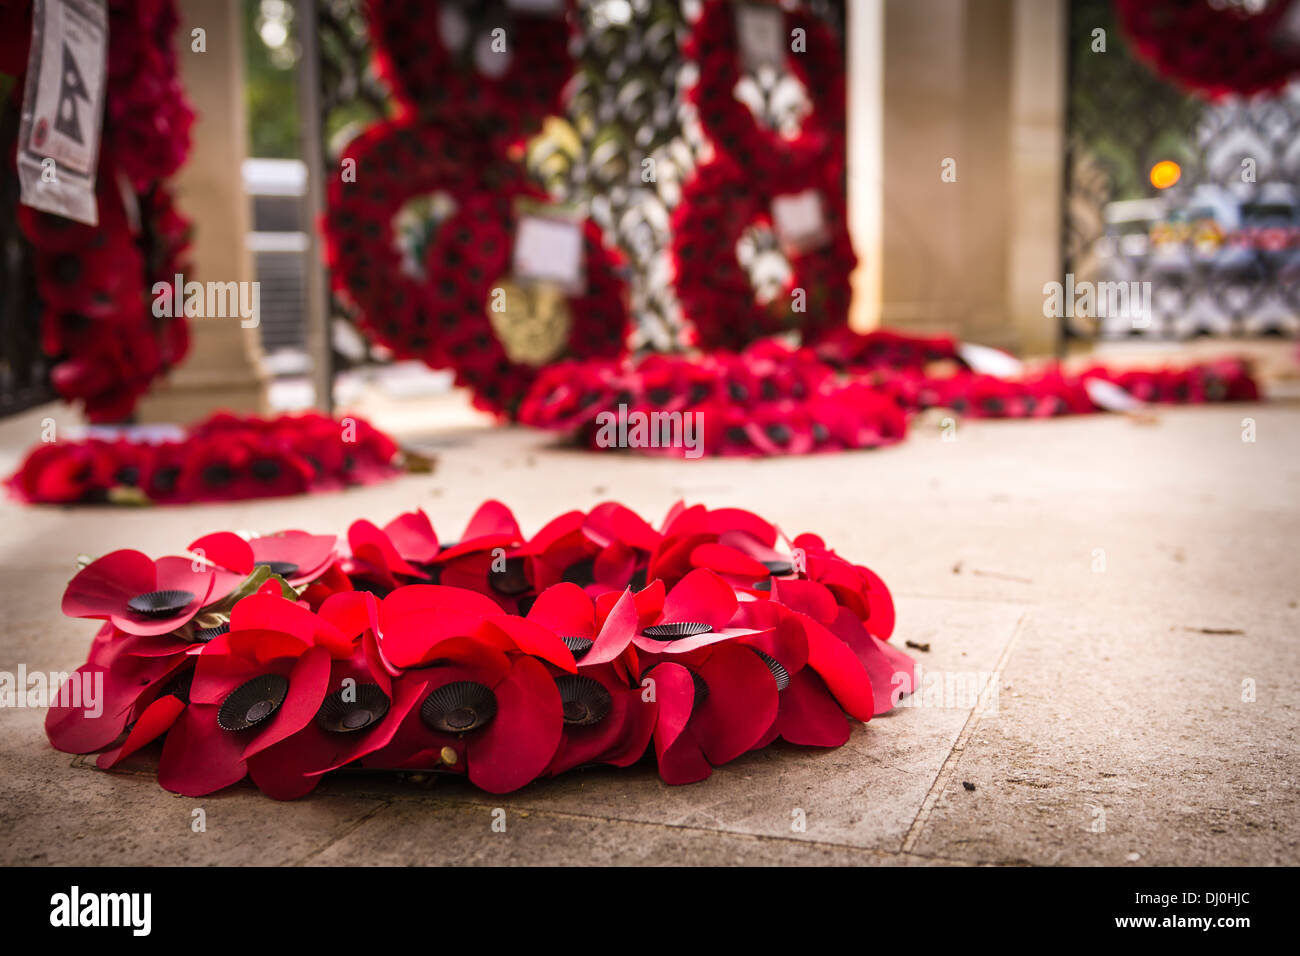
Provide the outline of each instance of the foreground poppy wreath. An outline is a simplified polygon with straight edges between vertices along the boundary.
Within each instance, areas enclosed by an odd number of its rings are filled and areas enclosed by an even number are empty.
[[[571,435],[577,443],[592,449],[629,448],[641,453],[680,456],[769,456],[875,448],[901,441],[907,434],[908,416],[929,408],[946,408],[973,418],[1038,418],[1135,408],[1145,404],[1192,404],[1259,400],[1258,386],[1246,361],[1230,358],[1181,367],[1115,370],[1097,364],[1071,374],[1054,365],[1010,379],[976,371],[964,363],[956,340],[942,336],[911,336],[886,329],[864,334],[844,329],[812,347],[794,348],[775,340],[761,341],[738,353],[723,352],[565,363],[543,370],[520,409],[522,424]]]
[[[189,428],[181,439],[153,442],[98,438],[42,444],[33,449],[7,483],[12,495],[28,503],[149,504],[225,501],[315,492],[380,481],[398,474],[404,455],[392,439],[356,416],[338,421],[311,411],[265,419],[218,413]]]
[[[282,800],[306,795],[333,769],[439,770],[462,775],[487,792],[509,792],[541,777],[588,765],[631,766],[652,751],[662,778],[672,784],[703,780],[715,767],[781,738],[794,744],[832,748],[847,742],[853,723],[890,710],[915,679],[912,660],[887,642],[894,629],[893,599],[878,575],[837,555],[815,534],[787,538],[776,526],[747,511],[675,504],[658,530],[617,502],[559,516],[529,538],[504,505],[490,500],[477,509],[457,543],[441,541],[423,511],[402,514],[382,528],[363,520],[352,523],[344,546],[335,537],[292,530],[249,539],[221,531],[193,541],[186,555],[152,559],[137,550],[118,550],[88,564],[70,581],[61,603],[65,615],[102,621],[86,663],[64,684],[45,721],[49,740],[60,751],[98,754],[98,765],[109,769],[162,736],[158,781],[170,791],[198,797],[250,778],[264,793]],[[97,705],[90,709],[82,689],[97,689]]]

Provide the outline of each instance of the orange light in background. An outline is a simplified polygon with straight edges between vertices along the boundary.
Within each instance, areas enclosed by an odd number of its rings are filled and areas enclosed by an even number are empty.
[[[1181,176],[1181,167],[1176,162],[1169,160],[1163,160],[1155,164],[1151,169],[1149,178],[1152,185],[1158,189],[1166,189],[1177,183]]]

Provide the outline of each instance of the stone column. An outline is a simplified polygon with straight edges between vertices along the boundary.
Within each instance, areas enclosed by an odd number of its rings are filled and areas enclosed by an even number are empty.
[[[850,325],[858,331],[867,331],[880,325],[883,268],[882,219],[883,189],[883,108],[885,0],[854,0],[846,9],[846,51],[848,131],[847,185],[849,229],[859,264],[851,276],[853,291],[849,320]]]
[[[850,7],[850,221],[857,226],[879,216],[879,314],[883,324],[929,332],[947,331],[977,342],[1032,353],[1050,351],[1056,339],[1055,321],[1042,316],[1042,285],[1060,277],[1060,216],[1064,134],[1065,0],[883,0],[883,71],[877,112],[862,96],[874,67],[855,62],[871,45],[862,31],[871,18]],[[875,128],[879,127],[881,191],[861,179]],[[854,325],[871,311],[871,285],[861,268],[855,278]],[[860,254],[870,254],[855,227]]]
[[[252,282],[252,261],[245,244],[252,212],[243,188],[241,165],[247,151],[241,6],[238,0],[180,0],[181,23],[176,36],[181,79],[197,114],[190,156],[174,180],[179,206],[196,226],[187,281]],[[191,345],[188,357],[143,399],[137,409],[140,421],[190,423],[220,408],[248,414],[266,412],[266,375],[260,364],[259,330],[242,326],[239,318],[189,318]],[[206,51],[193,51],[192,30],[203,28]]]

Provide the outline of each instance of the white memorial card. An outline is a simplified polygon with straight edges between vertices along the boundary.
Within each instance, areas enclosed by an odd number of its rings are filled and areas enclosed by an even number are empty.
[[[747,72],[754,73],[765,67],[779,71],[783,68],[787,52],[787,42],[784,30],[784,13],[780,8],[772,6],[758,6],[741,2],[736,8],[736,34],[742,65]]]
[[[92,225],[97,225],[95,185],[106,81],[106,54],[108,30],[105,0],[33,0],[33,27],[19,133],[17,163],[23,204]]]
[[[515,278],[524,282],[547,282],[556,284],[571,294],[579,294],[585,288],[582,223],[576,220],[528,213],[523,213],[518,217],[513,254],[513,270]]]
[[[785,248],[797,253],[806,252],[824,245],[829,238],[821,195],[817,189],[808,189],[798,193],[778,195],[772,199],[771,210],[774,230],[781,245]]]

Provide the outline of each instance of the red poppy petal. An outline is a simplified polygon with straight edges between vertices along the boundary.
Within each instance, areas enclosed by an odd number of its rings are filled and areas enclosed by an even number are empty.
[[[386,534],[371,522],[363,520],[357,520],[348,528],[348,543],[354,555],[372,566],[377,570],[388,574],[397,573],[410,577],[427,579],[428,575],[411,565],[401,557],[393,543]]]
[[[775,544],[777,537],[776,529],[773,525],[748,510],[730,508],[723,508],[710,511],[707,516],[707,529],[711,532],[720,535],[729,531],[742,531],[769,547]]]
[[[296,587],[318,578],[337,558],[338,537],[334,535],[316,535],[301,531],[292,530],[254,538],[250,543],[257,562],[286,562],[296,565],[298,570],[287,577],[288,582]]]
[[[699,568],[708,568],[720,574],[742,576],[751,581],[765,579],[769,573],[765,566],[737,549],[717,543],[703,543],[695,547],[690,554],[690,563]]]
[[[527,614],[527,618],[549,629],[558,635],[585,638],[591,638],[596,632],[595,608],[591,599],[582,588],[572,583],[562,582],[548,588],[540,593]]]
[[[690,719],[694,694],[694,683],[687,668],[674,664],[663,664],[655,667],[649,676],[654,680],[653,688],[658,707],[658,717],[654,733],[654,740],[659,773],[664,782],[674,785],[697,782],[711,776],[712,768],[686,727]]]
[[[322,602],[316,612],[320,618],[331,624],[348,640],[353,640],[366,630],[377,625],[378,601],[372,593],[364,591],[345,591],[332,594]]]
[[[790,683],[780,695],[780,704],[776,727],[781,737],[791,743],[808,746],[837,747],[847,742],[851,731],[849,723],[840,707],[816,673],[809,667],[792,676]]]
[[[708,694],[692,715],[691,728],[708,761],[716,767],[750,750],[776,720],[779,705],[776,682],[765,663],[750,649],[738,644],[725,644],[717,647],[699,669],[700,676],[708,687]]]
[[[158,782],[165,789],[188,796],[203,796],[239,782],[246,774],[246,765],[242,755],[244,744],[241,734],[222,730],[215,721],[219,707],[191,702],[176,720],[166,736],[158,771]]]
[[[735,614],[737,603],[733,589],[719,576],[711,570],[701,568],[691,572],[681,579],[664,598],[663,620],[667,622],[696,622],[707,623],[716,631],[723,629]]]
[[[512,615],[502,614],[483,621],[475,635],[482,639],[484,629],[495,630],[509,639],[520,652],[549,662],[563,670],[572,673],[576,673],[576,665],[572,652],[554,632],[531,620]],[[488,643],[496,643],[489,638]]]
[[[482,616],[445,609],[437,609],[409,613],[389,622],[383,631],[381,647],[385,655],[392,663],[401,668],[416,667],[429,663],[443,653],[440,649],[442,644],[450,640],[474,636],[479,642],[489,644],[503,650],[514,650],[514,642],[499,632],[480,632]]]
[[[469,542],[475,539],[490,536],[506,536],[516,540],[522,538],[522,533],[510,509],[499,501],[490,500],[483,503],[471,518],[462,537],[462,542]]]
[[[597,583],[613,588],[624,587],[636,569],[637,553],[634,549],[617,541],[599,551],[593,563],[593,577]]]
[[[593,645],[583,657],[584,666],[590,666],[610,662],[622,654],[634,637],[640,625],[635,598],[629,590],[623,590],[606,616]]]
[[[398,588],[386,596],[380,604],[379,622],[382,630],[386,631],[389,622],[413,611],[423,611],[443,608],[481,617],[500,613],[500,607],[490,598],[466,589],[435,585],[414,584]]]
[[[154,562],[145,554],[132,550],[118,550],[105,555],[81,570],[69,583],[62,599],[62,613],[71,617],[107,617],[115,611],[124,610],[126,601],[135,596],[153,591],[156,587],[156,573]]]
[[[860,567],[859,570],[867,580],[869,585],[868,602],[870,609],[867,625],[872,634],[883,640],[889,640],[895,628],[895,608],[891,593],[881,578],[868,568]]]
[[[815,581],[773,578],[771,599],[791,609],[805,614],[824,625],[834,620],[839,609],[832,593],[823,585]]]
[[[231,634],[246,630],[269,630],[291,635],[304,643],[325,646],[337,657],[350,657],[352,640],[331,622],[303,605],[274,594],[260,592],[239,601],[232,610],[230,622]]]
[[[595,507],[588,515],[583,525],[584,534],[603,549],[617,542],[645,551],[653,550],[661,537],[653,528],[629,508],[614,502],[606,502]]]
[[[125,741],[118,747],[99,755],[97,765],[103,769],[109,769],[144,746],[156,739],[168,730],[185,708],[185,703],[170,693],[153,701],[144,711],[129,732]]]
[[[521,657],[515,661],[509,674],[494,689],[498,705],[497,717],[467,744],[468,775],[475,785],[492,793],[510,792],[533,780],[545,770],[559,745],[563,726],[563,713],[559,693],[552,678],[542,663],[529,657]]]
[[[894,707],[900,693],[914,688],[914,661],[903,652],[870,634],[860,620],[847,609],[842,609],[831,627],[831,632],[848,646],[868,675],[874,699],[874,713],[878,715],[889,711]]]
[[[205,560],[224,568],[247,576],[252,573],[255,563],[253,549],[246,540],[231,532],[216,532],[197,539],[188,546],[187,550],[200,556]]]
[[[799,615],[809,643],[809,666],[816,670],[845,711],[859,720],[868,721],[877,712],[872,679],[852,649],[835,634],[805,615]]]
[[[427,515],[421,509],[417,511],[403,514],[384,526],[383,530],[401,556],[407,560],[422,563],[429,563],[438,555],[439,543],[436,533]]]

